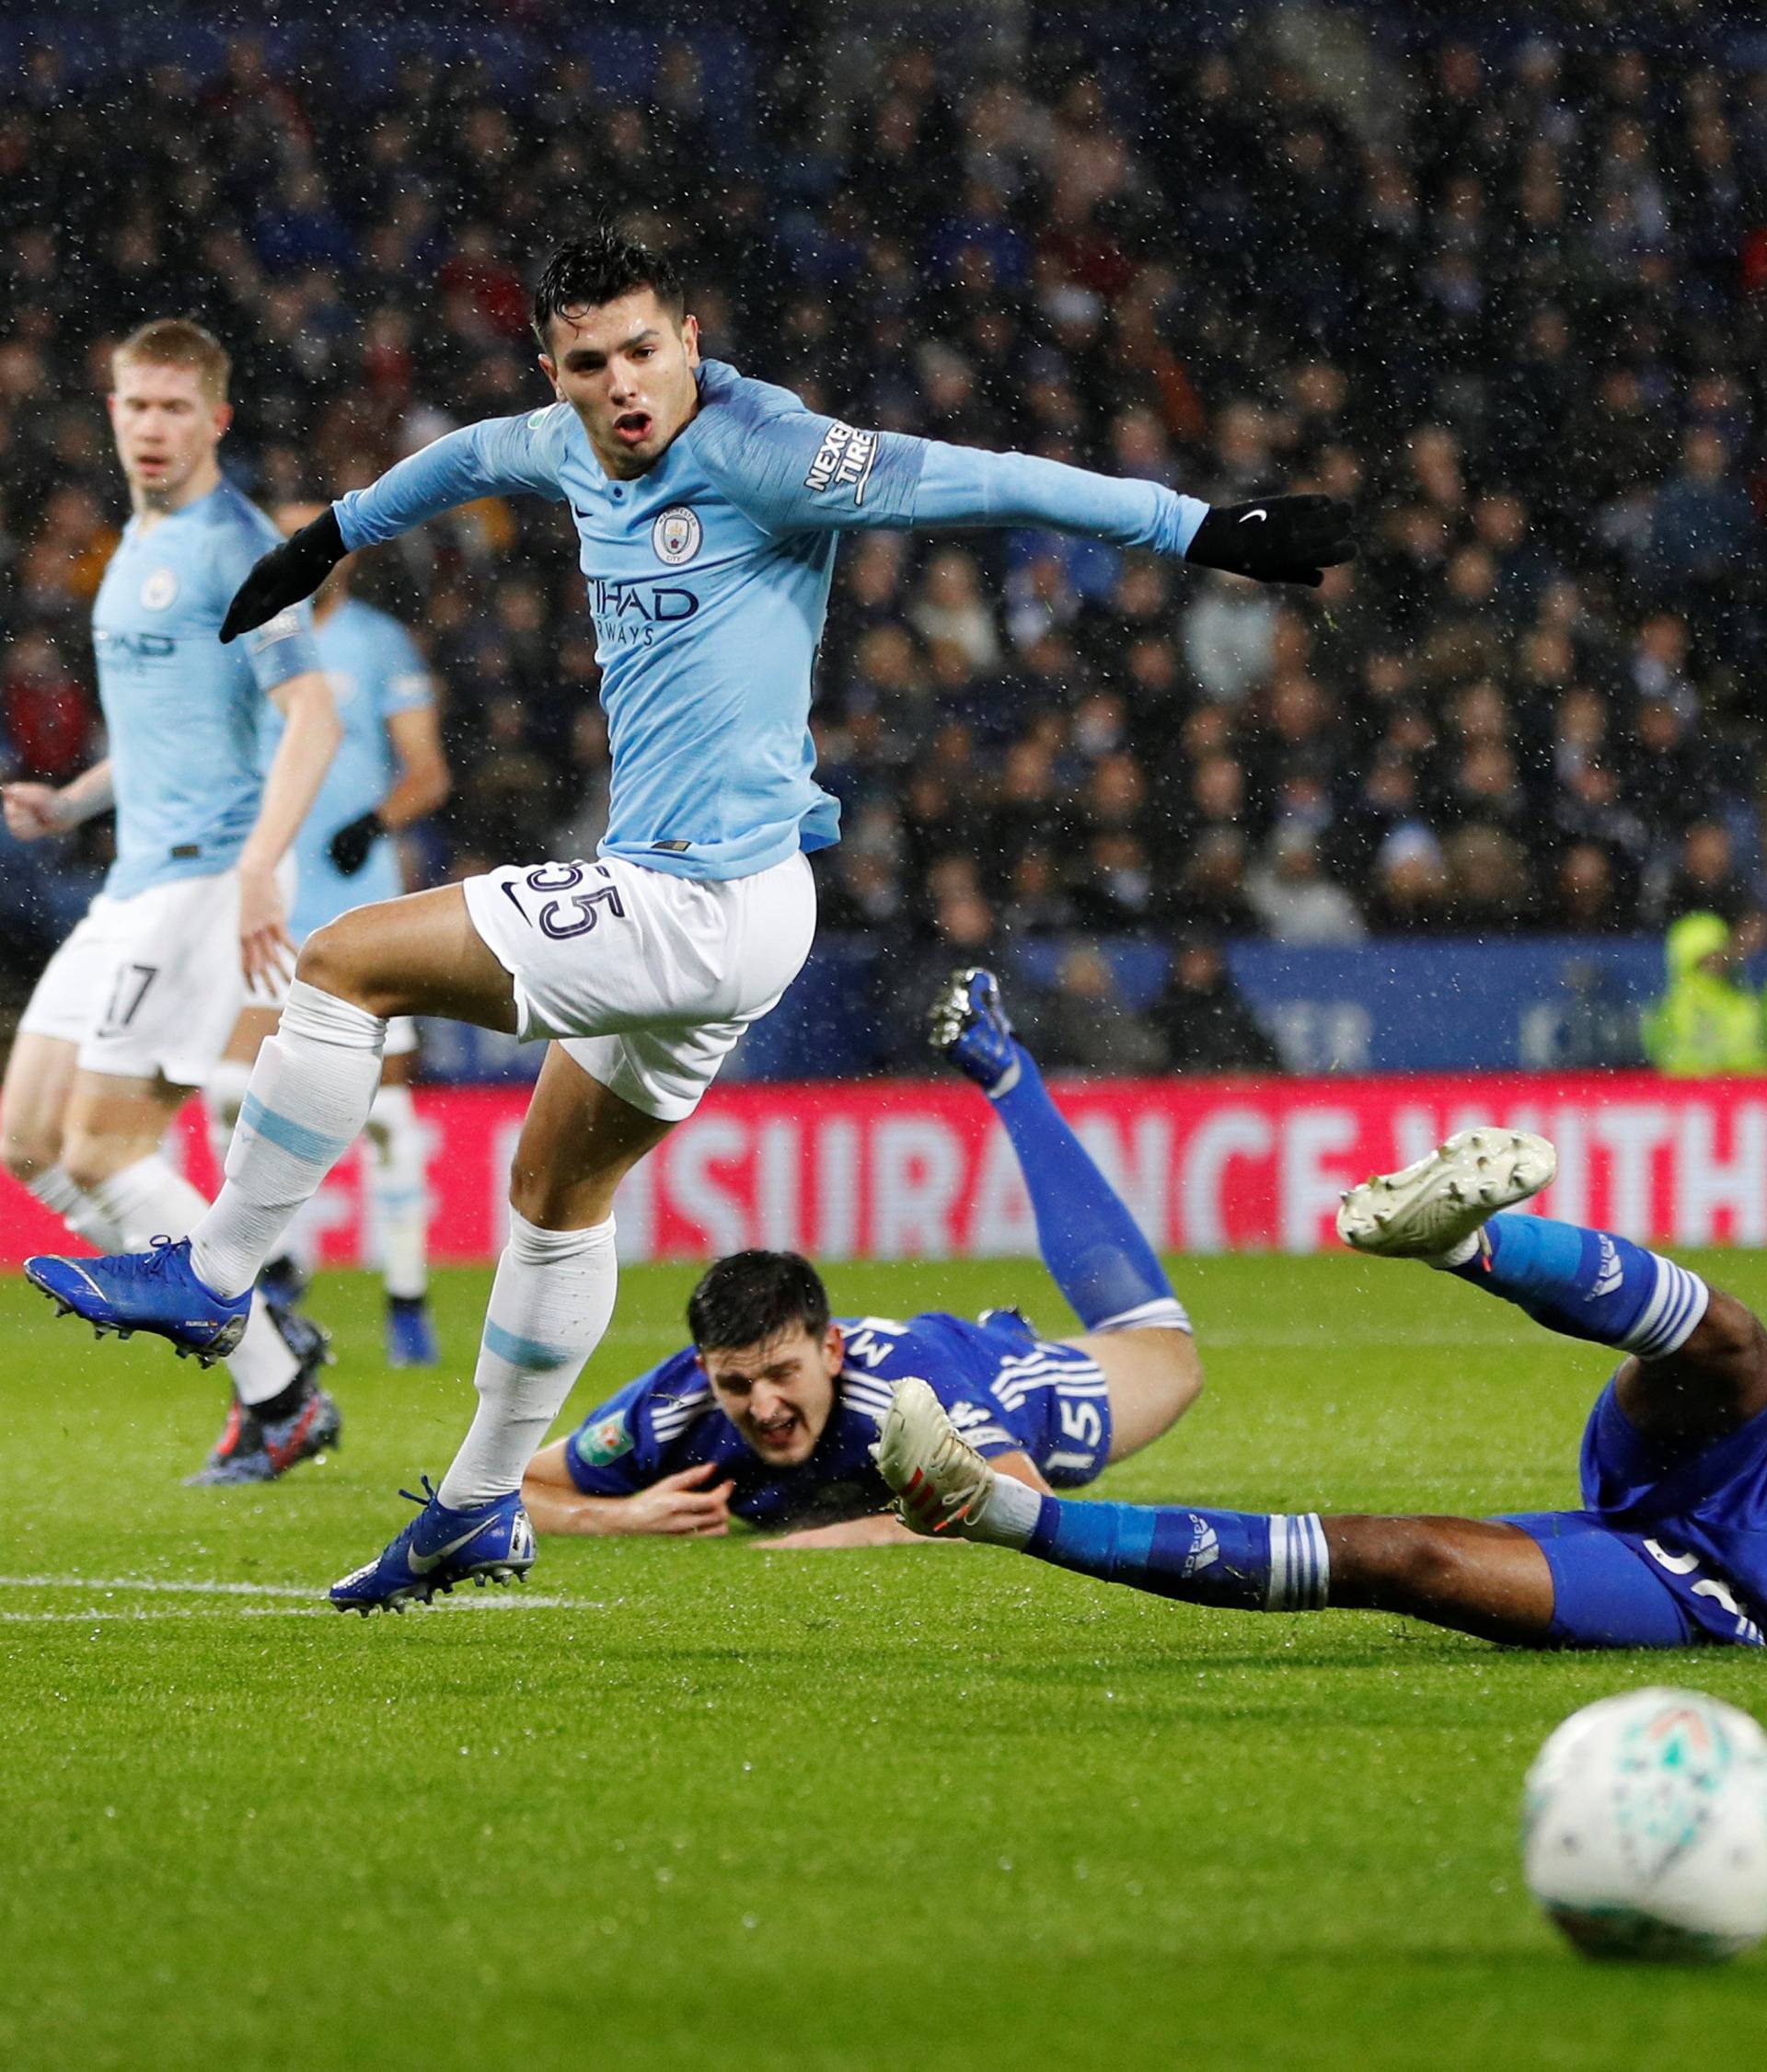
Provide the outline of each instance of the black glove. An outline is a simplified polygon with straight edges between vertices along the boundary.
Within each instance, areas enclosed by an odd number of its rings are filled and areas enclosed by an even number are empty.
[[[1209,509],[1184,556],[1189,562],[1269,581],[1290,581],[1319,588],[1324,568],[1356,558],[1352,509],[1344,501],[1318,493],[1274,497]]]
[[[278,613],[311,596],[347,551],[334,511],[330,509],[261,558],[252,569],[231,601],[219,638],[224,644],[273,618]]]
[[[343,876],[353,876],[365,865],[375,841],[387,831],[377,811],[371,810],[334,831],[328,844],[328,854],[334,868]]]

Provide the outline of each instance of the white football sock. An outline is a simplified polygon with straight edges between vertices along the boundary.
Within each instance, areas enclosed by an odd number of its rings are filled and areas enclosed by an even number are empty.
[[[427,1291],[427,1230],[429,1208],[426,1185],[424,1134],[407,1085],[382,1085],[375,1097],[365,1126],[372,1154],[369,1178],[374,1223],[386,1292],[390,1298],[421,1299]]]
[[[249,1085],[252,1065],[240,1059],[224,1058],[214,1064],[202,1090],[211,1150],[218,1169],[225,1171],[230,1141]]]
[[[966,1538],[1021,1549],[1029,1542],[1042,1512],[1043,1493],[1011,1476],[997,1472],[988,1492],[978,1512],[964,1524],[963,1534]]]
[[[92,1196],[78,1187],[60,1165],[50,1168],[25,1183],[29,1192],[52,1212],[74,1233],[94,1247],[101,1256],[113,1254],[125,1249],[122,1235],[112,1220],[104,1214]]]
[[[300,980],[294,981],[277,1033],[262,1044],[225,1161],[225,1181],[214,1206],[192,1234],[192,1264],[199,1276],[220,1294],[240,1294],[276,1251],[294,1218],[362,1130],[379,1079],[387,1021]]]
[[[112,1219],[121,1234],[121,1249],[144,1250],[155,1236],[177,1239],[189,1234],[209,1207],[200,1191],[156,1153],[116,1173],[92,1191],[101,1213]],[[277,1396],[294,1379],[298,1364],[274,1324],[261,1295],[255,1295],[245,1335],[226,1364],[240,1399],[250,1406]]]
[[[614,1219],[584,1230],[552,1232],[538,1228],[512,1211],[509,1241],[497,1267],[475,1379],[479,1402],[471,1428],[437,1492],[442,1502],[456,1509],[481,1505],[519,1488],[525,1467],[538,1449],[583,1364],[599,1341],[613,1312],[618,1276]]]

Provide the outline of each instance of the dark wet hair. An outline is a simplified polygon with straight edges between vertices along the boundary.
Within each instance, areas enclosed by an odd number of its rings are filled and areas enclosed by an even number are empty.
[[[687,1303],[687,1323],[696,1348],[731,1350],[757,1345],[799,1324],[814,1339],[822,1339],[831,1320],[827,1295],[815,1268],[797,1253],[748,1249],[718,1260],[705,1272]]]
[[[609,225],[602,224],[584,236],[560,244],[550,255],[535,291],[532,308],[532,326],[543,349],[550,350],[549,324],[552,317],[572,308],[598,306],[648,286],[678,323],[685,306],[682,282],[672,261]]]

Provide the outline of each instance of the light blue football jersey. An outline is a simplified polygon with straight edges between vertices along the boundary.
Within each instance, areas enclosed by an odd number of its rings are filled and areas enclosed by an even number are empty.
[[[405,627],[390,616],[348,596],[314,627],[318,657],[332,693],[343,731],[341,742],[294,846],[300,876],[290,927],[297,941],[354,907],[398,896],[402,890],[393,842],[386,836],[376,840],[362,869],[347,877],[336,870],[328,847],[337,831],[378,806],[393,785],[397,765],[386,722],[398,712],[428,708],[434,700],[427,663]],[[265,769],[282,735],[282,716],[272,707],[264,742]]]
[[[257,818],[262,792],[262,737],[267,716],[275,716],[266,693],[295,674],[320,667],[307,606],[295,607],[229,646],[221,646],[218,631],[234,593],[255,562],[282,538],[272,523],[225,480],[210,495],[149,524],[132,518],[106,570],[91,616],[98,688],[112,764],[117,815],[117,856],[104,887],[110,896],[126,899],[172,879],[215,875],[234,864]]]
[[[562,402],[519,417],[486,420],[446,436],[335,504],[343,540],[352,550],[388,539],[444,510],[488,495],[529,491],[571,505],[597,638],[611,758],[610,820],[601,850],[658,869],[709,879],[740,878],[837,839],[838,805],[815,784],[808,716],[838,532],[857,528],[1046,525],[1182,557],[1208,507],[1151,482],[1118,480],[1047,461],[866,431],[807,411],[799,397],[710,361],[699,369],[700,409],[647,473],[628,482],[606,477],[574,411]]]

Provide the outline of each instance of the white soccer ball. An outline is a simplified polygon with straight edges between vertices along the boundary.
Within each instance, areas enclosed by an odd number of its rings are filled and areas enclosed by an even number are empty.
[[[1767,1935],[1767,1734],[1750,1715],[1698,1692],[1655,1686],[1602,1700],[1576,1712],[1551,1734],[1527,1775],[1524,1807],[1524,1868],[1527,1883],[1542,1908],[1583,1954],[1595,1958],[1707,1963],[1735,1955]]]

